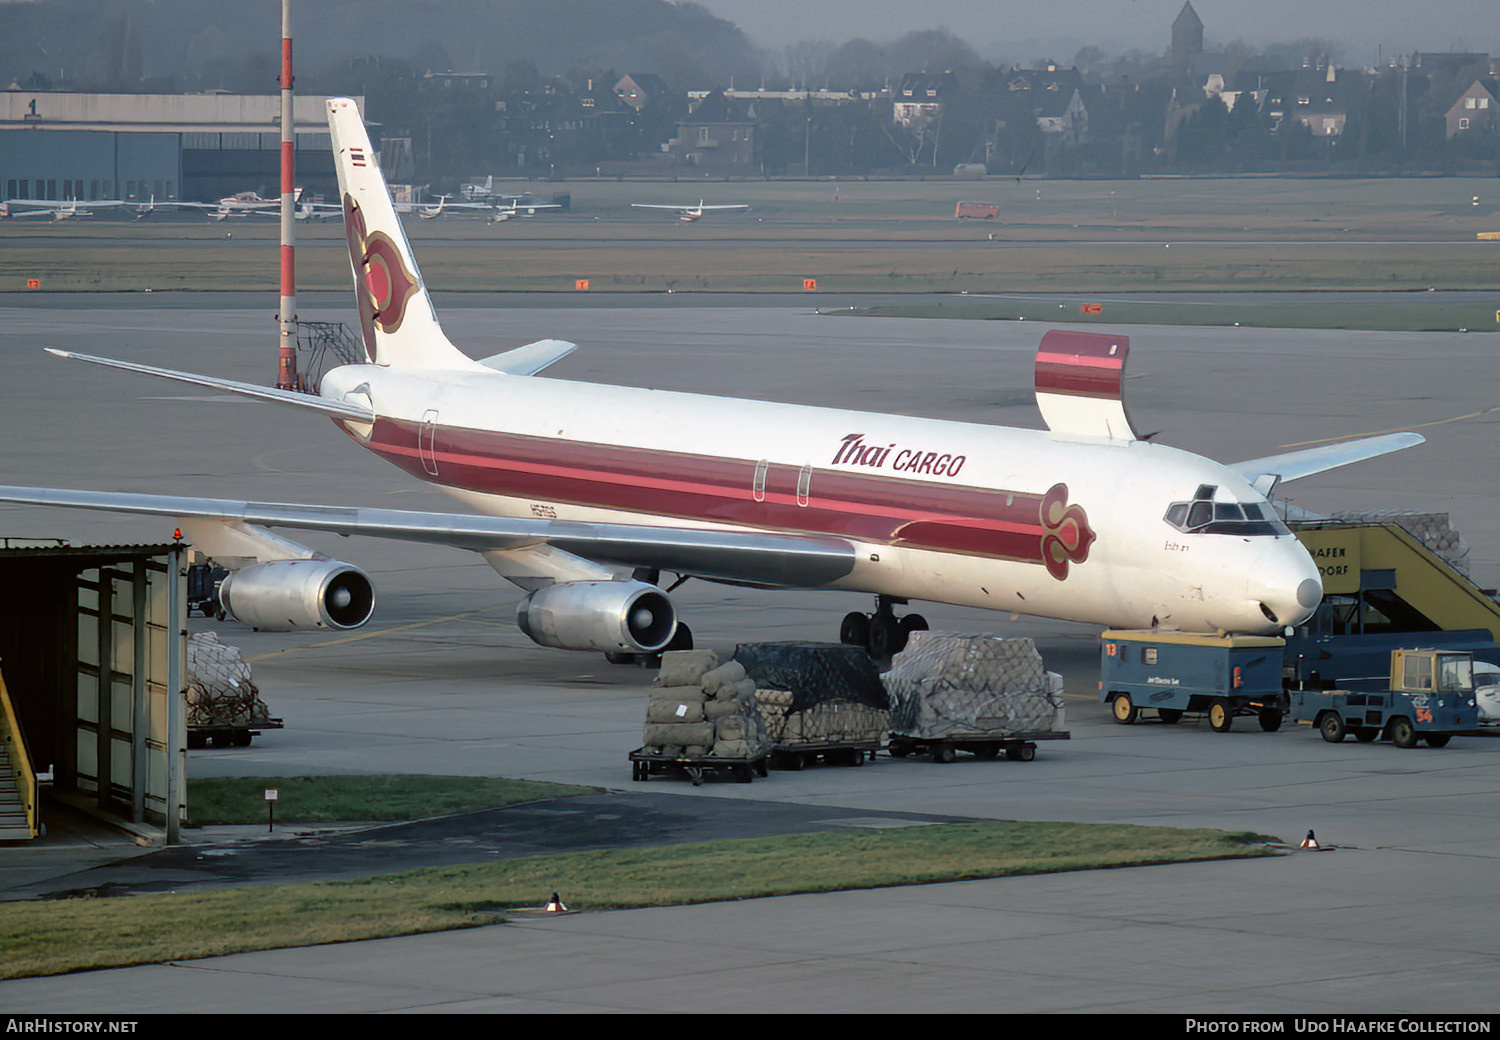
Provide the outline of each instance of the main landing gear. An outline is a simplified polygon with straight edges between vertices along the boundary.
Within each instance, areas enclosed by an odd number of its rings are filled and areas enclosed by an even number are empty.
[[[928,622],[921,614],[911,613],[899,618],[894,615],[893,606],[907,604],[905,599],[881,595],[877,599],[877,607],[874,615],[856,611],[845,615],[840,628],[840,643],[863,647],[874,659],[887,659],[905,647],[912,632],[929,630]]]

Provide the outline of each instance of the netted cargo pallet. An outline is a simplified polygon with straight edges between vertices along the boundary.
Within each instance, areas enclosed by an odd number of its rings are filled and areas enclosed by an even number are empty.
[[[756,684],[755,698],[774,748],[770,762],[774,768],[795,770],[818,761],[831,765],[861,765],[883,745],[888,728],[887,698],[877,670],[863,649],[841,644],[789,642],[742,644],[734,656]]]
[[[1064,705],[1060,679],[1047,672],[1031,639],[1000,639],[995,637],[917,631],[883,678],[891,700],[891,734],[921,740],[992,738],[1062,731]]]

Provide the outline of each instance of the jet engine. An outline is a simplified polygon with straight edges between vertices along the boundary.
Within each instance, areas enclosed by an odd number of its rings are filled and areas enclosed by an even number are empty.
[[[602,651],[608,653],[657,653],[669,644],[677,627],[675,611],[667,595],[657,586],[634,580],[560,582],[537,590],[518,603],[517,622],[522,631],[537,644],[564,649]]]
[[[256,629],[273,631],[320,628],[349,629],[363,625],[374,612],[374,590],[370,579],[362,570],[342,561],[323,559],[277,560],[244,567],[223,578],[219,588],[220,605],[227,614]]]

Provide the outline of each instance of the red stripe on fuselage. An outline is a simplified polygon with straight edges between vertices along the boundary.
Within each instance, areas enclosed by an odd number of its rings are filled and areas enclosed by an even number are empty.
[[[766,529],[837,535],[871,542],[1042,563],[1041,496],[822,469],[813,471],[806,506],[797,504],[800,467],[775,463],[768,468],[763,496],[753,490],[756,461],[443,427],[428,430],[419,450],[421,424],[381,418],[375,424],[366,446],[419,479],[468,491],[678,519]],[[436,462],[436,476],[427,467]]]

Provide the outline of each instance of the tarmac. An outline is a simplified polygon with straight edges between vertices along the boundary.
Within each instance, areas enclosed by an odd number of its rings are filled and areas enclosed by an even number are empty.
[[[1031,636],[1067,682],[1070,741],[1042,744],[1033,763],[880,759],[862,768],[815,768],[740,784],[631,783],[626,753],[637,744],[648,671],[533,646],[513,627],[515,591],[457,550],[330,538],[315,545],[367,568],[377,583],[377,617],[365,631],[339,635],[218,629],[253,660],[257,683],[285,726],[245,748],[189,752],[192,776],[396,772],[518,777],[599,786],[597,798],[413,824],[329,831],[188,831],[189,850],[147,849],[116,833],[61,827],[33,847],[0,849],[0,891],[10,897],[338,875],[369,855],[408,863],[559,847],[987,818],[1132,822],[1259,831],[1294,845],[1311,829],[1325,848],[1267,859],[1077,873],[643,910],[519,916],[505,926],[0,983],[0,1008],[10,1013],[297,1012],[1019,1012],[1459,1015],[1492,1013],[1500,949],[1486,908],[1500,846],[1500,740],[1465,736],[1442,750],[1325,743],[1305,728],[1117,726],[1095,699],[1096,633],[1076,626],[922,604],[934,629]],[[272,308],[256,297],[157,308],[150,297],[80,297],[66,310],[0,299],[0,354],[8,379],[0,420],[12,482],[413,508],[448,506],[310,418],[75,366],[42,355],[43,344],[264,381],[274,361]],[[1128,393],[1137,427],[1221,460],[1259,457],[1312,439],[1416,428],[1427,445],[1280,489],[1312,511],[1401,507],[1449,512],[1469,543],[1475,579],[1492,588],[1500,571],[1500,517],[1495,509],[1495,336],[1134,328]],[[674,306],[573,308],[474,304],[441,312],[452,336],[476,355],[551,335],[582,345],[553,375],[1033,426],[1030,361],[1045,325],[828,317],[804,305],[698,308],[686,297]],[[673,595],[701,643],[729,654],[737,642],[833,636],[839,616],[866,603],[855,594],[770,592],[689,583]],[[160,524],[141,519],[5,508],[0,534],[61,535],[82,543],[160,540]]]

